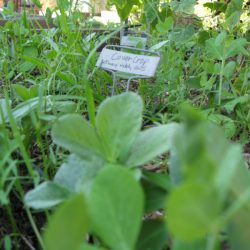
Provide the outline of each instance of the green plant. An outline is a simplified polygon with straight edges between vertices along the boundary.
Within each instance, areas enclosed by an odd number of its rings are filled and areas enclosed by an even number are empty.
[[[120,18],[121,18],[122,21],[125,21],[128,17],[131,11],[133,6],[135,5],[139,5],[139,0],[134,0],[130,1],[126,0],[125,1],[113,0],[108,0],[108,4],[111,5],[115,5],[116,8]]]
[[[231,61],[226,64],[226,60],[237,55],[242,54],[247,56],[250,53],[243,47],[245,47],[247,43],[246,39],[241,38],[234,40],[232,38],[228,37],[225,31],[221,32],[216,38],[212,38],[208,40],[207,39],[206,46],[207,52],[209,56],[210,56],[214,59],[220,60],[221,62],[219,73],[219,77],[218,98],[218,105],[221,105],[222,98],[223,82],[223,77],[228,75],[230,76],[233,74],[230,72],[234,71],[235,65],[236,65],[234,61]]]
[[[75,249],[122,249],[126,250],[137,249],[165,249],[168,245],[169,249],[203,249],[214,250],[219,248],[225,239],[232,249],[249,249],[248,233],[243,235],[239,233],[246,228],[249,222],[250,189],[249,187],[250,175],[246,168],[242,155],[241,146],[228,143],[220,129],[205,121],[203,116],[189,107],[184,107],[182,113],[184,125],[175,127],[169,148],[171,153],[169,167],[170,179],[165,175],[144,170],[142,176],[132,168],[125,168],[116,162],[102,167],[91,181],[92,185],[88,191],[73,193],[69,196],[69,189],[76,184],[78,179],[84,180],[79,165],[73,181],[72,176],[75,166],[71,163],[71,171],[65,172],[60,184],[64,186],[64,195],[62,187],[58,188],[59,172],[62,174],[62,166],[52,184],[43,184],[26,195],[26,202],[36,208],[43,208],[52,206],[67,198],[52,218],[44,235],[44,242],[49,250],[70,248]],[[163,202],[167,198],[165,213],[161,215],[160,219],[147,219],[142,225],[142,215],[146,212],[155,211],[160,208],[164,209],[164,204],[157,204],[155,199],[153,209],[148,211],[148,195],[157,187],[166,190],[163,194]],[[88,241],[82,242],[80,235],[85,235],[90,231],[93,238],[91,246]],[[130,93],[110,99],[102,105],[106,104],[112,99],[117,101],[129,96],[138,98]],[[144,183],[147,179],[154,188],[147,188]],[[85,175],[93,170],[93,164],[85,173]],[[166,230],[163,220],[165,219],[169,231]],[[47,185],[47,194],[43,189],[43,185]],[[65,237],[65,246],[61,241],[61,237]],[[161,131],[163,136],[169,130]],[[153,194],[159,196],[158,191]]]
[[[168,150],[171,144],[171,138],[178,128],[177,124],[169,124],[150,128],[144,131],[140,132],[142,121],[142,101],[136,94],[130,93],[126,93],[108,99],[101,104],[97,114],[95,127],[85,120],[79,115],[74,114],[63,116],[57,121],[53,127],[52,132],[53,139],[55,143],[63,147],[71,152],[67,162],[61,166],[56,175],[53,182],[46,182],[40,185],[26,195],[26,202],[32,207],[39,208],[43,208],[58,204],[69,197],[70,193],[81,191],[89,191],[92,181],[99,171],[106,166],[118,165],[130,168],[141,166]]]
[[[193,247],[192,249],[216,249],[220,244],[221,233],[225,233],[227,237],[226,239],[232,249],[247,249],[249,245],[246,239],[247,235],[240,235],[240,231],[246,226],[249,216],[245,216],[245,221],[238,221],[249,208],[250,200],[249,184],[250,176],[243,159],[241,146],[228,143],[219,129],[208,123],[203,122],[201,117],[186,111],[184,116],[186,126],[182,128],[182,132],[178,133],[173,150],[172,158],[170,166],[170,175],[175,184],[173,189],[168,198],[167,207],[168,216],[167,221],[170,230],[175,237],[177,244],[182,246],[189,245]]]
[[[249,126],[250,122],[249,101],[249,11],[247,0],[217,1],[205,4],[216,18],[198,18],[192,14],[196,1],[109,1],[117,5],[122,21],[129,17],[130,24],[141,23],[140,31],[146,29],[149,48],[161,53],[161,61],[155,78],[138,81],[138,92],[142,97],[145,106],[142,114],[142,102],[136,94],[123,95],[103,101],[110,92],[108,86],[112,80],[109,74],[95,67],[100,48],[106,43],[114,42],[115,35],[123,26],[113,30],[114,26],[102,26],[106,31],[101,34],[95,32],[93,23],[72,6],[72,1],[59,1],[56,11],[46,9],[46,22],[55,25],[52,29],[44,30],[36,20],[31,22],[28,13],[16,14],[12,3],[0,14],[9,21],[0,28],[0,103],[1,110],[0,123],[0,210],[1,217],[0,248],[30,248],[71,249],[135,249],[139,250],[222,249],[227,244],[233,249],[249,249],[248,242],[249,206],[248,190],[249,176],[242,159],[242,152],[246,158],[249,154]],[[184,125],[168,124],[173,121],[181,121],[183,116],[179,106],[183,103],[187,103],[202,111],[203,118],[191,111],[185,111]],[[222,128],[227,137],[244,145],[244,153],[237,144],[230,144],[218,129],[203,120],[208,120]],[[50,217],[50,209],[62,203],[55,216]],[[39,235],[47,221],[48,226],[43,238]],[[25,201],[30,205],[41,210],[31,212]],[[23,197],[32,186],[33,190]],[[133,193],[138,195],[137,204]],[[68,241],[62,245],[62,238]],[[137,89],[136,81],[132,89]],[[53,21],[52,13],[57,16]],[[39,26],[39,33],[34,26]]]

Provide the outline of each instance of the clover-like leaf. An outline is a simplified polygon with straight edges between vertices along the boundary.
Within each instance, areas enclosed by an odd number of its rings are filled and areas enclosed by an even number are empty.
[[[84,158],[88,158],[91,157],[91,154],[102,155],[102,149],[97,135],[94,127],[87,121],[83,119],[80,115],[74,114],[69,114],[61,117],[55,124],[52,130],[52,134],[54,142],[63,147],[71,152],[76,154]]]
[[[169,229],[173,234],[177,238],[184,241],[189,241],[202,239],[207,234],[212,231],[217,219],[218,219],[220,208],[220,202],[217,194],[213,188],[205,184],[192,181],[190,181],[185,183],[173,190],[168,199],[167,206],[167,222]]]
[[[142,120],[142,112],[143,106],[141,98],[137,95],[129,92],[107,99],[100,105],[97,116],[96,123],[97,130],[105,152],[106,159],[111,162],[118,162],[126,158],[128,152],[136,137],[139,132],[141,126]]]
[[[44,240],[47,250],[77,250],[84,241],[84,237],[86,234],[90,224],[89,217],[86,202],[82,193],[74,196],[60,207],[58,209],[52,217],[45,232],[44,236]]]
[[[54,182],[59,184],[59,185],[63,186],[73,192],[83,191],[87,192],[90,190],[92,183],[93,179],[97,174],[99,170],[103,167],[104,163],[104,161],[100,158],[96,157],[92,155],[93,158],[88,160],[83,159],[72,154],[68,158],[67,162],[63,163],[57,172],[54,178]]]
[[[139,133],[136,139],[131,148],[126,164],[130,166],[139,166],[144,164],[153,159],[157,156],[169,150],[172,144],[173,137],[178,130],[179,126],[178,124],[173,123],[171,124],[163,125],[151,128],[143,131]]]
[[[39,185],[34,189],[28,192],[25,196],[25,203],[29,206],[36,209],[40,209],[49,208],[54,206],[62,202],[67,199],[71,196],[71,192],[67,189],[64,187],[59,185],[59,184],[49,181],[48,181]]]
[[[116,166],[110,166],[105,168],[98,174],[92,187],[92,191],[90,197],[90,208],[93,230],[112,250],[126,250],[134,249],[139,232],[143,213],[143,190],[128,169],[123,168]]]

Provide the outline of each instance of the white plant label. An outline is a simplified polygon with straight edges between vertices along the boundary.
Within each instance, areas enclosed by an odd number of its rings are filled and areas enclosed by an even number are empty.
[[[121,43],[122,46],[137,47],[138,44],[141,44],[141,47],[144,48],[146,47],[147,40],[148,39],[144,37],[140,37],[126,36],[122,36]]]
[[[153,56],[139,55],[125,52],[108,49],[104,48],[101,53],[96,64],[97,67],[100,67],[104,69],[123,72],[126,73],[134,74],[143,76],[152,77],[154,76],[158,65],[160,60],[160,56]]]

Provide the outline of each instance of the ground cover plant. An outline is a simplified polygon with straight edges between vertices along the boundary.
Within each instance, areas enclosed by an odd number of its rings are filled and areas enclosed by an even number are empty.
[[[14,19],[13,4],[9,4],[1,15],[10,19],[4,26],[0,26],[0,227],[0,249],[93,250],[97,249],[132,250],[215,250],[219,249],[249,250],[250,174],[248,170],[250,156],[250,75],[249,0],[216,1],[203,3],[210,18],[200,18],[193,13],[197,1],[148,1],[107,1],[110,6],[115,5],[122,22],[121,26],[114,25],[103,33],[93,31],[93,22],[85,17],[67,1],[58,1],[56,18],[52,20],[53,10],[46,10],[45,21],[54,23],[54,27],[47,30],[41,27],[38,31],[29,20],[29,14],[24,12],[18,21]],[[117,43],[117,35],[123,27],[123,21],[132,24],[141,23],[140,31],[148,36],[147,48],[161,53],[161,60],[155,78],[139,80],[132,84],[131,92],[125,93],[123,81],[118,82],[115,96],[110,97],[112,78],[108,73],[95,67],[99,52],[107,44]]]

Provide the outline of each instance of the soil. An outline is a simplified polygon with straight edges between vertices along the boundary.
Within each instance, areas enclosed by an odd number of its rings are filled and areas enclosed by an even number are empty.
[[[25,250],[30,250],[39,249],[39,246],[33,230],[31,226],[24,208],[23,204],[14,192],[10,196],[10,204],[12,204],[12,213],[16,222],[16,230],[12,226],[8,215],[7,210],[2,207],[0,209],[0,239],[3,239],[5,236],[9,235],[12,241],[13,247],[12,249]],[[42,212],[41,213],[33,214],[37,227],[41,231],[45,223],[45,217]],[[0,249],[3,249],[3,246],[0,246]],[[16,231],[16,234],[15,235],[12,233]]]

